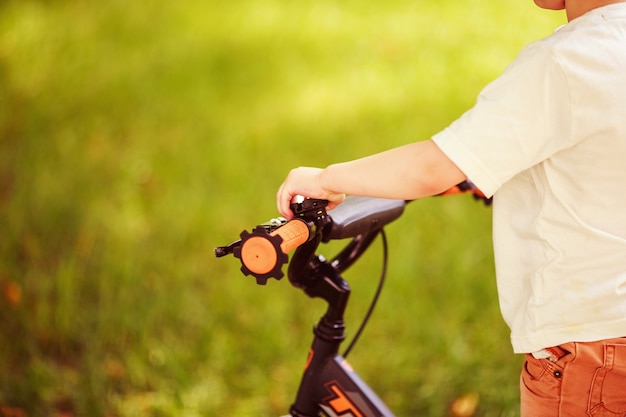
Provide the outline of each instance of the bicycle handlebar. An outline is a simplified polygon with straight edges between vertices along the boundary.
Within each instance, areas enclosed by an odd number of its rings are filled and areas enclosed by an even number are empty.
[[[241,270],[244,275],[253,275],[259,284],[264,285],[268,278],[283,278],[282,266],[288,262],[288,253],[308,242],[314,240],[305,252],[316,248],[319,243],[339,239],[352,238],[377,231],[401,215],[406,202],[402,200],[393,200],[351,196],[345,199],[344,203],[327,213],[325,208],[328,204],[327,200],[305,199],[292,204],[292,210],[297,216],[289,222],[282,217],[257,226],[252,232],[244,231],[239,235],[241,239],[225,247],[215,248],[215,255],[221,257],[231,253],[241,261]]]
[[[290,205],[295,217],[291,222],[283,218],[274,219],[258,226],[251,232],[243,231],[240,235],[241,239],[227,246],[215,248],[215,256],[221,257],[231,253],[241,261],[241,271],[246,275],[253,275],[259,284],[264,285],[268,278],[283,278],[282,265],[288,262],[288,253],[310,241],[302,256],[295,255],[303,265],[320,242],[376,234],[386,225],[397,218],[402,214],[407,201],[353,196],[348,196],[343,203],[326,213],[327,200],[302,199]],[[461,193],[472,193],[475,199],[480,200],[489,205],[492,200],[487,198],[468,180],[440,195],[447,195]]]
[[[325,241],[349,238],[353,238],[359,235],[380,229],[397,218],[402,214],[407,201],[364,197],[348,196],[343,203],[327,213],[332,220]]]

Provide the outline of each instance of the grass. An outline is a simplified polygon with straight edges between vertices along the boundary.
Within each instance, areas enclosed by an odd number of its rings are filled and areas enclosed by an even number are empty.
[[[275,216],[273,193],[288,170],[295,165],[324,165],[429,137],[470,107],[479,90],[502,71],[523,45],[548,34],[564,17],[537,9],[531,2],[473,0],[426,2],[407,1],[282,2],[269,0],[214,2],[143,2],[67,0],[0,0],[0,400],[0,414],[19,411],[26,415],[131,416],[281,415],[290,404],[309,343],[311,325],[321,312],[319,302],[298,296],[285,280],[260,287],[240,275],[235,260],[214,259],[211,249],[235,239],[240,231]],[[413,203],[388,231],[391,249],[389,281],[378,311],[349,360],[399,415],[447,416],[454,401],[468,395],[480,396],[475,416],[516,416],[519,358],[513,357],[498,309],[490,248],[490,211],[467,199],[453,197]],[[356,279],[380,266],[380,254],[375,250],[347,276],[354,288],[348,323],[354,330],[374,289],[374,278]]]

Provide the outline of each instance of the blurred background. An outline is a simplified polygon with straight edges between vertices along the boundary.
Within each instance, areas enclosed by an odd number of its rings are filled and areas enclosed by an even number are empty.
[[[274,193],[289,169],[299,165],[322,166],[430,137],[470,107],[481,88],[500,73],[526,43],[546,36],[565,20],[561,13],[542,11],[529,0],[247,1],[0,0],[0,416],[267,416],[287,414],[309,347],[312,326],[323,311],[323,304],[295,291],[285,279],[257,287],[253,278],[241,276],[237,259],[215,259],[212,248],[235,240],[241,231],[276,216]],[[398,416],[516,416],[520,359],[513,354],[497,305],[490,238],[490,210],[466,196],[426,199],[409,205],[404,216],[388,227],[390,262],[388,283],[378,309],[349,360]],[[347,330],[354,332],[374,292],[381,263],[380,243],[346,276],[353,289]]]

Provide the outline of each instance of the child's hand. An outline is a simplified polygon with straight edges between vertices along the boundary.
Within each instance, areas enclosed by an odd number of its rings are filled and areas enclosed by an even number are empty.
[[[341,203],[346,198],[344,194],[333,192],[326,189],[321,186],[320,179],[323,169],[306,167],[292,169],[277,192],[277,207],[280,214],[288,219],[292,219],[294,216],[290,208],[290,204],[295,196],[301,196],[311,198],[321,199],[329,201],[328,209],[332,209]]]

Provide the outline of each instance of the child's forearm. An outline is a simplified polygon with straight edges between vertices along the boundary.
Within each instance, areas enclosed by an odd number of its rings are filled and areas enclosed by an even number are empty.
[[[319,183],[321,187],[335,194],[341,193],[377,197],[411,200],[440,193],[461,182],[465,179],[465,175],[441,151],[431,140],[411,144],[353,161],[331,165],[319,173]]]
[[[437,146],[432,140],[407,145],[357,160],[332,165],[324,169],[301,167],[291,171],[277,192],[277,206],[281,214],[288,218],[294,216],[290,209],[290,203],[293,197],[298,195],[329,200],[329,209],[341,203],[345,194],[385,198],[412,200],[440,193],[465,180],[465,175]]]

